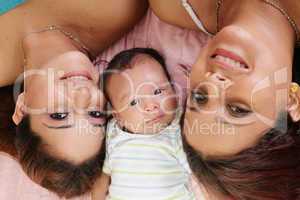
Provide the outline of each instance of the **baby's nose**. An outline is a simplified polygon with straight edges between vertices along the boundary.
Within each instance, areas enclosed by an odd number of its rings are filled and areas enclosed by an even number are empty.
[[[146,102],[145,105],[144,110],[147,112],[154,112],[160,109],[158,108],[160,107],[158,102],[150,101],[152,102]]]

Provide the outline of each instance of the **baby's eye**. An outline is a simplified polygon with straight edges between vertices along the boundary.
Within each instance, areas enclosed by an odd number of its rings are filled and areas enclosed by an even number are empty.
[[[200,105],[203,105],[207,103],[208,101],[208,97],[207,93],[205,93],[201,91],[192,91],[191,96],[192,100],[196,103]]]
[[[248,109],[244,108],[243,107],[231,104],[228,104],[227,107],[228,112],[234,117],[239,118],[244,117],[251,113],[252,111]]]
[[[49,115],[51,119],[56,120],[63,120],[68,117],[69,113],[53,113]]]
[[[97,111],[90,111],[89,110],[88,115],[94,118],[106,118],[106,116],[103,112]]]
[[[133,106],[137,105],[138,101],[135,99],[131,101],[130,104],[132,106]]]
[[[154,91],[154,95],[158,95],[162,93],[162,89],[157,89]]]

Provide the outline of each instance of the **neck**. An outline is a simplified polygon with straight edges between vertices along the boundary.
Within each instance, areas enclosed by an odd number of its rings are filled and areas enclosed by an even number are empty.
[[[295,42],[296,38],[296,34],[292,26],[286,17],[277,9],[266,3],[261,0],[242,0],[244,1],[236,0],[223,0],[223,4],[221,6],[219,16],[219,26],[221,30],[224,26],[234,25],[243,26],[250,29],[268,32],[277,42],[283,41],[287,45],[294,47]],[[276,4],[282,7],[284,7],[279,3]]]
[[[23,42],[23,48],[25,63],[25,70],[32,69],[36,69],[41,67],[47,62],[53,58],[69,51],[79,51],[79,48],[75,46],[75,45],[71,39],[67,37],[67,36],[56,30],[52,31],[46,31],[38,33],[32,33],[25,38]]]

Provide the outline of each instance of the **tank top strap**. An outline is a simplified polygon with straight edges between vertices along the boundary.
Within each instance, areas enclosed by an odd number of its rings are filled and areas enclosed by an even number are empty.
[[[187,1],[189,0],[181,0],[181,3],[183,7],[184,7],[187,12],[198,28],[207,34],[211,36],[212,36],[212,34],[206,30],[203,24],[195,12],[193,8],[189,2]]]

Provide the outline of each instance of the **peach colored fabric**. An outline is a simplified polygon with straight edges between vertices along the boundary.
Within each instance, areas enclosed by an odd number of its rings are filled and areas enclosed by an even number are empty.
[[[7,154],[0,152],[0,199],[3,200],[58,200],[63,199],[45,189],[31,181],[28,177],[23,171],[21,167],[17,161],[13,158]],[[80,197],[74,198],[71,200],[91,200],[90,194]]]
[[[181,104],[185,100],[188,81],[182,70],[183,67],[190,71],[192,65],[194,64],[202,48],[206,43],[209,38],[209,36],[202,32],[180,28],[166,23],[162,21],[149,9],[147,14],[141,22],[135,26],[133,30],[112,46],[97,58],[96,64],[101,70],[107,66],[107,64],[112,58],[116,54],[123,50],[135,47],[150,47],[159,51],[165,58],[168,69],[173,80],[178,86],[177,91],[178,95],[181,99]]]

